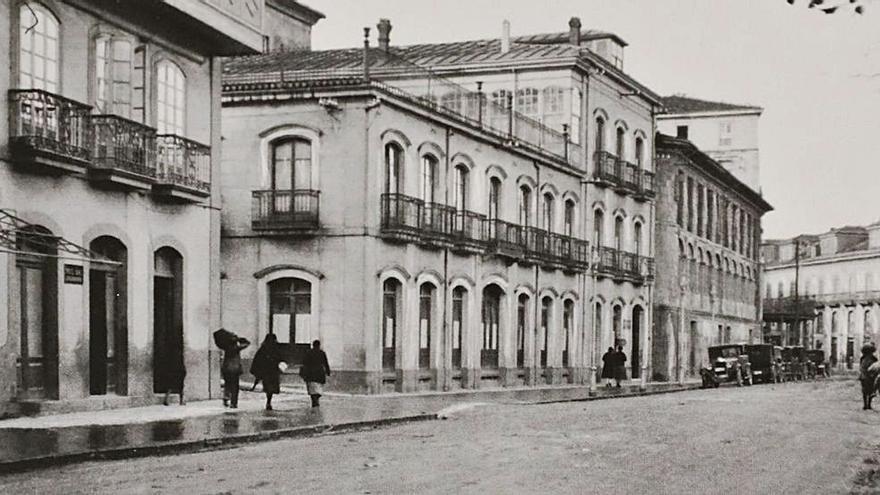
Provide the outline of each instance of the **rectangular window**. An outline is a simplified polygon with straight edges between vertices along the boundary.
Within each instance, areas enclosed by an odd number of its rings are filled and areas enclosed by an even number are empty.
[[[714,241],[714,216],[715,212],[714,203],[714,192],[708,188],[706,191],[706,205],[707,209],[706,220],[706,238],[711,241]]]
[[[705,236],[704,227],[704,209],[705,199],[704,194],[705,194],[703,185],[697,185],[697,236]]]
[[[732,122],[721,122],[719,125],[719,146],[730,146],[732,143]]]
[[[677,126],[676,133],[677,138],[682,139],[688,139],[688,126],[684,125],[679,125],[681,126]]]
[[[581,119],[583,94],[581,89],[575,88],[572,92],[570,135],[570,139],[572,143],[579,144],[581,135]]]
[[[687,230],[693,232],[694,228],[694,183],[692,178],[688,177],[687,182]]]

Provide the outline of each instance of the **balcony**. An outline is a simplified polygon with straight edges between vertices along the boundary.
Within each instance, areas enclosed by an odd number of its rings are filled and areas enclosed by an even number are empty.
[[[639,190],[640,172],[638,166],[627,161],[618,159],[617,161],[616,168],[621,179],[615,188],[615,190],[622,194],[631,193],[635,193]]]
[[[486,221],[487,226],[488,246],[487,253],[513,261],[522,260],[525,254],[524,237],[524,228],[520,225],[492,218]]]
[[[159,197],[180,201],[198,202],[210,195],[211,167],[211,149],[207,146],[176,135],[157,135],[158,151],[156,178],[156,182],[153,186],[153,193]]]
[[[466,210],[456,210],[453,214],[450,233],[453,243],[453,250],[459,252],[470,254],[476,254],[484,252],[488,238],[487,226],[487,219],[485,215]]]
[[[550,236],[551,240],[550,244],[551,248],[549,255],[561,263],[563,270],[573,272],[581,272],[586,270],[589,265],[589,245],[587,241],[574,238],[569,236],[551,233]]]
[[[319,217],[319,191],[311,190],[261,190],[252,192],[253,203],[252,208],[252,229],[266,235],[288,236],[293,235],[311,235],[320,228]]]
[[[81,173],[86,171],[91,159],[90,146],[92,137],[90,124],[88,124],[89,106],[42,90],[9,90],[9,141],[11,154],[16,166],[31,172],[52,174]]]
[[[88,118],[94,133],[92,166],[89,171],[89,177],[98,184],[109,187],[133,190],[149,190],[156,181],[156,131],[152,128],[137,122],[113,115],[94,115]]]
[[[422,244],[428,247],[435,247],[444,248],[453,246],[452,240],[449,234],[454,223],[455,209],[439,203],[429,202],[421,205],[420,220],[420,240]]]
[[[653,172],[644,170],[641,173],[640,181],[636,192],[633,197],[638,201],[647,201],[655,197],[655,191],[654,180],[655,176]]]
[[[622,184],[622,178],[618,166],[618,158],[609,152],[601,151],[597,151],[594,155],[594,172],[593,177],[597,186],[603,187],[612,187]]]
[[[612,278],[617,282],[629,281],[636,285],[641,285],[654,278],[654,259],[604,246],[598,248],[598,262],[594,268],[597,275],[601,278]]]

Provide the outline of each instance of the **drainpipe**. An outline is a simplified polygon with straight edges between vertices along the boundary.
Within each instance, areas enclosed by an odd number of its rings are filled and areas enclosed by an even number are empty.
[[[451,317],[451,309],[448,305],[448,290],[450,286],[448,272],[449,248],[444,246],[443,257],[443,283],[444,287],[443,296],[443,344],[441,349],[443,376],[443,391],[450,391],[451,375],[452,370],[451,357],[452,337],[449,332],[449,327],[448,322]],[[445,128],[444,191],[444,206],[448,205],[449,201],[449,189],[448,185],[450,158],[450,144],[451,130],[448,126]],[[461,322],[461,326],[464,327],[464,322]],[[459,332],[463,331],[462,327]]]
[[[586,328],[591,328],[595,320],[595,305],[587,295],[587,279],[590,278],[592,291],[591,298],[596,296],[596,283],[592,252],[598,246],[590,246],[587,250],[589,275],[586,271],[582,275],[582,324],[585,330],[582,334],[583,338],[582,346],[583,352],[582,359],[585,367],[588,367],[588,385],[589,395],[595,395],[596,377],[596,358],[595,354],[597,329],[587,332]],[[583,84],[584,94],[581,112],[582,129],[580,138],[584,138],[583,144],[585,165],[589,164],[589,124],[590,94],[589,73],[585,73]],[[588,205],[588,190],[589,178],[582,180],[582,235],[585,239],[589,239],[588,219],[590,211]]]
[[[534,288],[535,292],[534,317],[535,330],[540,329],[540,308],[542,308],[542,302],[540,297],[539,282],[539,275],[540,271],[537,262],[534,265]],[[535,206],[535,211],[534,222],[537,223],[539,212],[538,204],[539,204],[541,182],[540,181],[540,169],[536,161],[534,159],[532,163],[535,169],[536,177]],[[540,343],[536,341],[534,347],[535,360],[534,362],[536,371],[541,366],[540,357]],[[549,349],[545,349],[545,353],[549,356]],[[545,327],[544,332],[549,331]],[[547,335],[543,336],[547,341]],[[526,241],[526,247],[529,245]],[[538,378],[536,375],[536,383]],[[525,229],[523,234],[526,234]]]

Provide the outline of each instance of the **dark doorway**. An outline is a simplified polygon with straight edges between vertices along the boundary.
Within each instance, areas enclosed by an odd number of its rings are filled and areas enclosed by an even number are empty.
[[[89,350],[90,394],[99,395],[110,393],[127,394],[127,342],[125,272],[126,250],[120,241],[114,238],[105,236],[97,239],[91,243],[90,249],[108,260],[115,261],[120,264],[92,263],[89,276],[90,324]]]
[[[154,392],[163,393],[170,389],[176,389],[184,369],[182,311],[182,258],[174,249],[166,247],[156,251],[155,258],[153,302],[154,333],[153,352],[153,366]]]
[[[631,363],[632,369],[631,374],[632,378],[640,378],[640,356],[641,352],[640,343],[641,324],[643,315],[643,309],[639,306],[634,306],[632,313],[632,326]]]
[[[849,336],[847,340],[846,355],[846,363],[847,369],[852,369],[855,355],[854,350],[854,338]]]
[[[830,361],[832,366],[837,366],[838,362],[838,338],[834,336],[831,337]]]

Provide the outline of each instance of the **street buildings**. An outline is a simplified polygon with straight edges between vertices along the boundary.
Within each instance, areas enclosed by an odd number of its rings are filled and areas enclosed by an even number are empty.
[[[772,208],[759,194],[686,139],[657,134],[657,173],[656,256],[659,267],[656,277],[654,303],[654,378],[659,379],[676,379],[686,375],[699,376],[699,370],[708,358],[707,347],[725,343],[760,342],[760,262],[761,216]]]
[[[12,0],[0,5],[0,66],[9,67],[9,77],[0,78],[3,116],[0,120],[0,299],[0,415],[37,411],[55,404],[77,404],[86,408],[154,401],[154,393],[166,390],[170,380],[162,370],[162,360],[182,360],[187,368],[186,391],[191,397],[208,397],[210,387],[209,346],[210,331],[219,325],[219,261],[220,65],[217,57],[258,53],[264,46],[262,26],[267,7],[262,0],[228,2],[187,0],[122,2],[91,0]],[[290,9],[289,2],[278,0],[266,3]]]
[[[758,130],[759,118],[764,109],[751,105],[743,105],[697,99],[681,95],[674,95],[662,98],[665,112],[657,116],[657,125],[660,132],[693,142],[696,146],[730,172],[741,182],[754,191],[760,192],[760,176]]]
[[[765,339],[778,345],[800,345],[816,349],[823,349],[832,365],[851,367],[859,358],[859,350],[865,342],[877,342],[877,322],[880,299],[880,222],[865,226],[850,226],[833,229],[818,235],[801,235],[791,239],[767,240],[762,246],[765,275],[763,294],[764,298],[764,311]]]
[[[660,99],[622,71],[624,41],[612,34],[583,30],[575,17],[566,32],[511,38],[507,25],[498,39],[397,47],[390,42],[391,22],[379,22],[378,48],[361,48],[278,54],[234,59],[225,65],[223,96],[224,143],[222,248],[224,325],[258,341],[271,331],[286,345],[289,360],[296,366],[311,339],[320,338],[334,368],[333,387],[370,392],[592,381],[600,353],[616,342],[626,347],[631,376],[646,379],[650,365],[651,282],[653,278],[653,119]]]

